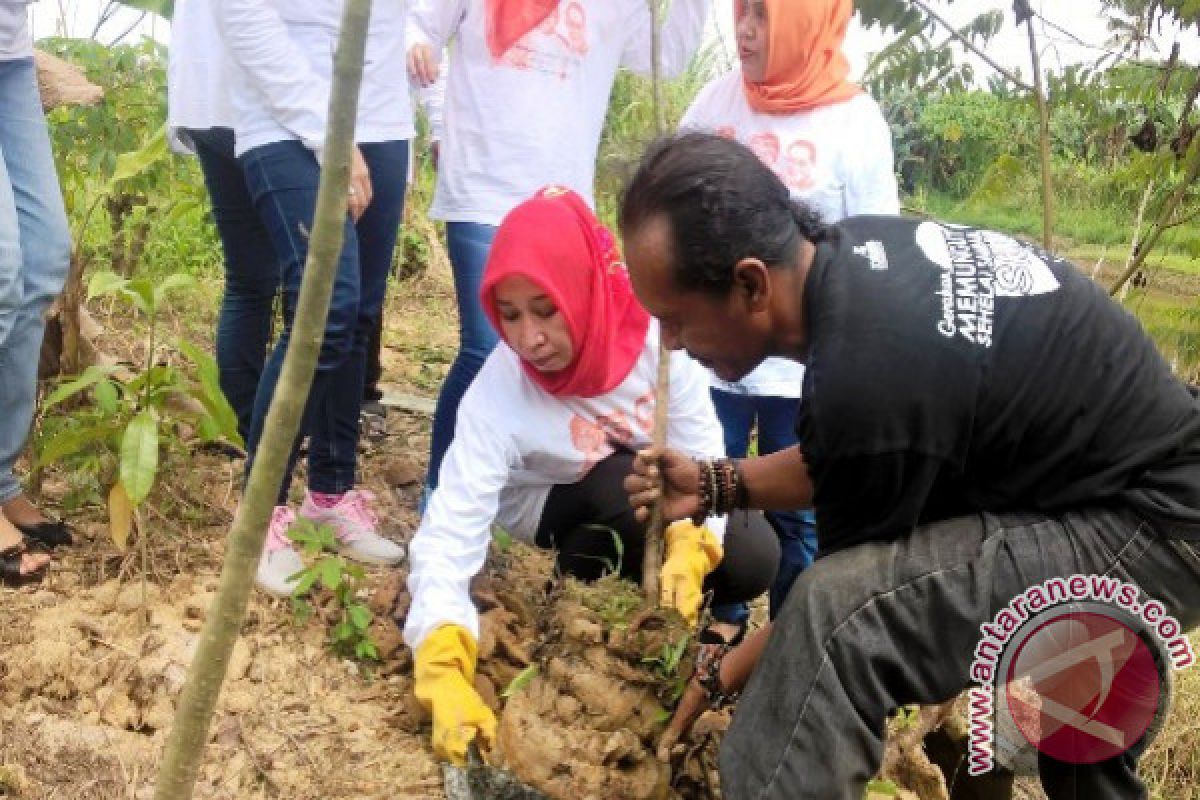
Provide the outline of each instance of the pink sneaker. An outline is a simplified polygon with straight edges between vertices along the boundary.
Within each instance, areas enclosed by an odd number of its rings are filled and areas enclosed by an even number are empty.
[[[274,597],[283,598],[291,595],[296,583],[294,576],[304,568],[304,563],[287,536],[287,532],[295,521],[296,515],[286,506],[276,506],[273,511],[262,555],[256,573],[255,583],[258,588]]]
[[[315,523],[331,526],[341,546],[340,550],[348,557],[364,563],[392,566],[401,562],[405,556],[405,548],[378,534],[378,519],[372,508],[374,494],[366,490],[349,490],[335,506],[323,507],[314,502],[311,493],[306,493],[299,515]]]

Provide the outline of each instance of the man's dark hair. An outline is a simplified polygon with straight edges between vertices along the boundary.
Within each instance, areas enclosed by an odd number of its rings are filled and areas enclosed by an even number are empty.
[[[802,238],[816,242],[823,234],[824,226],[815,212],[791,198],[788,188],[752,151],[735,141],[706,133],[688,133],[659,140],[648,149],[623,195],[618,224],[625,235],[663,213],[670,223],[675,279],[680,288],[724,295],[732,289],[733,267],[743,258],[757,258],[770,267],[794,265]]]

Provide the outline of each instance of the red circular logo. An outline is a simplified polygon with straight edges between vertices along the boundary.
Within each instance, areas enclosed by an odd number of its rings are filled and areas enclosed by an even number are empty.
[[[1105,760],[1125,752],[1145,734],[1160,707],[1162,689],[1158,664],[1147,642],[1125,623],[1101,612],[1068,611],[1037,626],[1021,641],[1008,665],[1005,690],[1010,715],[1027,740],[1044,754],[1066,763],[1089,764]]]

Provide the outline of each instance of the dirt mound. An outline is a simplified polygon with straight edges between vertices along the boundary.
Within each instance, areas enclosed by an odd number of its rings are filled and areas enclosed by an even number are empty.
[[[493,553],[485,572],[472,583],[472,595],[482,615],[477,689],[499,716],[497,743],[490,759],[550,798],[599,797],[634,800],[675,797],[709,797],[711,769],[681,766],[674,772],[654,756],[657,739],[670,715],[667,709],[681,690],[694,655],[687,626],[675,612],[645,614],[637,587],[610,577],[591,585],[553,578],[553,560],[549,553],[515,544],[502,553]],[[402,618],[408,601],[401,592],[398,613]],[[698,765],[698,753],[692,752],[687,762]]]
[[[26,798],[72,797],[103,798],[151,797],[159,757],[217,577],[179,578],[160,590],[150,585],[143,616],[141,582],[111,582],[64,597],[45,591],[45,602],[25,609],[25,625],[17,631],[12,615],[5,614],[7,644],[0,652],[0,793]],[[428,798],[441,796],[441,774],[422,741],[394,723],[407,718],[406,698],[412,695],[410,680],[402,675],[364,676],[357,665],[330,657],[319,624],[296,628],[284,606],[255,598],[234,654],[210,734],[210,742],[195,794],[197,798]]]

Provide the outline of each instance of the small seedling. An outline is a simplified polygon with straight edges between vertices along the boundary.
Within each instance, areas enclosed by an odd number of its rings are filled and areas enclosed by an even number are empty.
[[[361,567],[348,561],[336,553],[337,545],[333,530],[330,526],[317,524],[301,518],[288,530],[288,537],[299,546],[309,566],[292,576],[296,581],[291,600],[294,616],[298,624],[304,624],[313,616],[314,610],[306,595],[317,585],[329,591],[335,599],[337,611],[334,624],[330,630],[330,647],[337,655],[365,660],[379,660],[378,648],[368,632],[374,615],[357,596],[365,580],[365,573]]]

